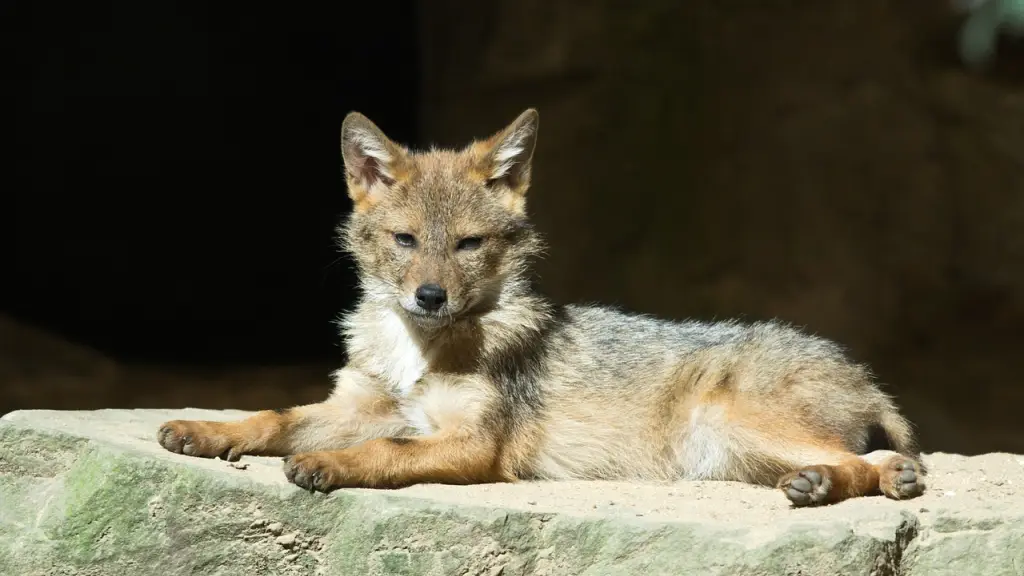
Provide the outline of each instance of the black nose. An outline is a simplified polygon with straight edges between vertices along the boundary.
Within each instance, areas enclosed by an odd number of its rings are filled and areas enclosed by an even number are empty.
[[[415,293],[416,302],[422,308],[429,311],[435,311],[445,304],[447,297],[446,290],[437,284],[424,284],[418,287]]]

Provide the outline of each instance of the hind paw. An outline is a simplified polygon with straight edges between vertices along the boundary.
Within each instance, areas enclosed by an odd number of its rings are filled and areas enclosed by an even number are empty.
[[[812,466],[785,475],[779,481],[778,486],[795,507],[817,506],[828,502],[828,495],[832,485],[830,470],[824,466]]]
[[[921,495],[925,490],[924,476],[922,468],[918,462],[904,456],[894,456],[879,466],[880,473],[879,488],[887,497],[895,499],[910,499]]]

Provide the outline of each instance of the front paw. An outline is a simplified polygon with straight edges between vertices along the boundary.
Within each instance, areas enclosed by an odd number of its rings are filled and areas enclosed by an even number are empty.
[[[160,426],[157,437],[159,444],[169,451],[180,454],[208,458],[220,457],[228,461],[238,461],[244,453],[237,440],[227,433],[227,423],[178,420],[173,420],[165,423]]]
[[[341,487],[345,476],[343,467],[337,456],[326,452],[308,452],[283,458],[283,467],[285,475],[288,481],[311,492],[317,491],[327,493]]]

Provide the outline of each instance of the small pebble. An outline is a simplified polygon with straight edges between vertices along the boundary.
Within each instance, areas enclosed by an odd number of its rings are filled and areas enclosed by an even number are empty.
[[[530,500],[532,501],[527,501],[527,504],[530,505],[536,505],[537,503],[538,502],[534,501]]]
[[[947,497],[953,497],[957,494],[953,491],[945,491],[943,495]]]
[[[919,510],[919,512],[924,513],[926,513],[930,511],[929,509],[925,507],[921,507]]]
[[[253,513],[252,514],[254,518],[262,518],[263,514],[261,510],[257,508],[253,511]]]
[[[229,462],[228,465],[233,468],[241,470],[245,470],[249,467],[248,463],[233,462]]]
[[[285,562],[291,562],[295,561],[298,557],[298,554],[289,554],[284,557]]]
[[[637,518],[638,517],[642,517],[645,514],[637,512],[639,513],[636,513]]]
[[[288,548],[292,547],[295,544],[296,538],[295,534],[286,534],[288,535],[283,535],[276,538],[275,541],[278,545]]]
[[[260,528],[266,526],[268,522],[265,518],[258,518],[252,522],[249,527],[252,528]]]
[[[308,541],[302,541],[300,544],[301,548],[305,549],[309,548],[310,544]]]
[[[283,531],[283,525],[279,522],[274,522],[267,527],[268,531],[275,535],[280,535]]]

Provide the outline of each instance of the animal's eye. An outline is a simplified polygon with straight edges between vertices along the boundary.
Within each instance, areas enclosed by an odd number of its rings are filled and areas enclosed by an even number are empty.
[[[479,237],[468,237],[460,240],[457,245],[457,250],[461,251],[466,250],[474,250],[480,247],[483,239]]]
[[[395,233],[394,236],[395,242],[400,246],[406,248],[412,248],[416,247],[417,243],[416,239],[413,235],[406,233]]]

